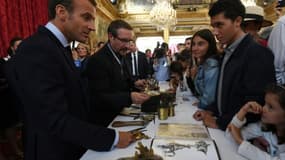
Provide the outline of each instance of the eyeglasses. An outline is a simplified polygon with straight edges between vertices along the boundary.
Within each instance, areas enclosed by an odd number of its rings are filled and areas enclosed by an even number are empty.
[[[113,38],[115,38],[124,43],[130,44],[129,43],[133,40],[123,38],[115,37]]]

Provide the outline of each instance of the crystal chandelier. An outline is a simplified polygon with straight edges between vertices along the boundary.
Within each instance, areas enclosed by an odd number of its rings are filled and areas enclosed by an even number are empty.
[[[177,21],[176,18],[176,12],[173,8],[170,2],[170,0],[156,0],[156,3],[150,12],[150,18],[152,22],[153,23],[159,27],[163,29],[165,28],[169,28],[171,26],[175,25]]]
[[[256,0],[241,0],[244,5],[247,6],[256,6]]]

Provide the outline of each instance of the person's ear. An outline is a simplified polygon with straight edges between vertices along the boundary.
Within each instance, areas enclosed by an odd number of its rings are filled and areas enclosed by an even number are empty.
[[[243,23],[243,18],[240,16],[238,16],[235,20],[235,27],[241,27],[242,21]]]
[[[114,36],[110,33],[108,33],[108,38],[114,40]]]
[[[67,18],[68,14],[68,12],[65,6],[64,6],[60,4],[56,5],[55,9],[56,13],[56,17],[57,17],[61,20],[63,21]]]

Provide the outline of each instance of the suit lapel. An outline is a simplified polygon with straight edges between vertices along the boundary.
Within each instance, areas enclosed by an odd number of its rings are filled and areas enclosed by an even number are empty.
[[[69,52],[66,48],[61,47],[61,49],[64,49],[62,51],[65,59],[73,71],[78,71],[75,66],[72,56],[71,48]]]
[[[47,35],[50,39],[51,38],[52,41],[56,43],[56,45],[63,55],[65,59],[65,60],[73,71],[76,71],[76,68],[74,63],[72,59],[72,58],[69,57],[70,52],[69,54],[68,52],[60,42],[49,30],[42,26],[40,27],[39,28],[39,32],[40,32]]]
[[[246,35],[234,51],[230,57],[225,65],[226,66],[227,66],[230,61],[231,63],[231,59],[234,57],[238,57],[242,56],[243,53],[244,55],[244,51],[249,45],[247,44],[251,43],[251,39],[252,40],[250,36],[251,35]],[[225,51],[221,59],[221,66],[225,55]],[[227,68],[228,68],[228,67],[224,67]]]
[[[142,73],[142,71],[144,67],[143,66],[143,55],[142,57],[141,52],[138,52],[138,71],[140,76],[142,76],[143,71]]]
[[[124,67],[126,71],[126,74],[130,76],[131,74],[132,76],[131,72],[132,74],[132,65],[130,59],[129,61],[129,57],[123,57],[124,61],[123,65],[126,67]]]
[[[234,51],[232,55],[233,56],[240,56],[241,53],[244,53],[244,49],[249,46],[248,44],[250,43],[251,39],[250,35],[246,35]]]
[[[80,74],[80,73],[79,69],[76,68],[71,53],[65,48],[63,46],[60,42],[49,30],[42,26],[40,27],[39,28],[39,32],[47,35],[56,45],[62,54],[64,59],[64,61],[66,61],[68,65],[75,75],[74,79],[75,78],[78,79],[78,84],[79,82],[80,87],[79,87],[81,91],[83,96],[86,97],[87,93],[87,84],[86,80],[84,80]],[[59,57],[61,57],[60,54]]]
[[[133,70],[132,65],[132,54],[131,56],[132,53],[131,52],[127,54],[126,57],[126,65],[128,70],[131,75],[132,75]]]

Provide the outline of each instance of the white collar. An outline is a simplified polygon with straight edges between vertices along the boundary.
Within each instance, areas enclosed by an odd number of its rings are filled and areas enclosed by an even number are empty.
[[[137,56],[138,55],[138,51],[134,51],[136,52],[132,52],[132,56],[135,55]]]
[[[62,32],[51,22],[48,22],[45,26],[48,30],[52,32],[64,47],[70,46],[69,45],[69,44],[66,38]]]

